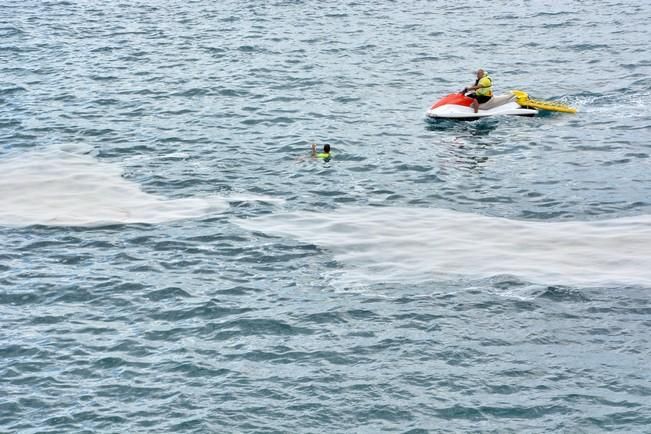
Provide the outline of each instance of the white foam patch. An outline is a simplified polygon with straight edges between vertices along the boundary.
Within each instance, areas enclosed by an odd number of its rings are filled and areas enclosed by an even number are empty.
[[[643,216],[599,221],[547,222],[513,220],[438,209],[383,207],[345,207],[329,213],[299,212],[271,215],[236,222],[248,230],[289,237],[330,250],[338,262],[344,265],[348,284],[389,283],[417,283],[433,280],[446,280],[462,278],[481,279],[504,275],[510,275],[532,283],[563,285],[599,286],[606,285],[651,285],[651,216]]]
[[[645,118],[651,115],[651,111],[649,108],[651,101],[651,94],[647,93],[640,93],[632,95],[614,95],[583,97],[575,97],[560,101],[579,109],[579,113],[588,113],[597,114],[606,113],[611,118],[623,119],[626,118]]]
[[[122,168],[98,161],[94,156],[90,147],[82,145],[61,145],[43,149],[4,155],[0,160],[0,224],[7,226],[47,225],[54,226],[99,226],[112,224],[147,223],[151,224],[198,217],[221,212],[229,205],[223,198],[211,197],[176,199],[167,199],[143,192],[139,185],[122,177]]]

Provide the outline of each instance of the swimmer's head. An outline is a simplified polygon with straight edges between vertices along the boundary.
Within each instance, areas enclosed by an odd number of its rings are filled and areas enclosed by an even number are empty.
[[[330,146],[329,144],[325,144],[323,150],[324,148],[324,153],[330,153]]]

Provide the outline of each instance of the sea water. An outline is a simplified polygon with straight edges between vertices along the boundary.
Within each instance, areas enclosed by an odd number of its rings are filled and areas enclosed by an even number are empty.
[[[0,415],[1,432],[322,432],[326,433],[525,432],[649,432],[651,424],[651,302],[651,164],[649,5],[645,2],[445,2],[437,1],[353,2],[277,1],[265,2],[156,0],[125,2],[9,0],[0,7]],[[533,118],[486,119],[475,122],[425,122],[424,112],[438,98],[472,84],[478,67],[490,72],[496,94],[519,88],[540,100],[557,100],[578,108],[578,114],[547,113]],[[310,158],[310,143],[331,143],[334,157],[328,163]]]

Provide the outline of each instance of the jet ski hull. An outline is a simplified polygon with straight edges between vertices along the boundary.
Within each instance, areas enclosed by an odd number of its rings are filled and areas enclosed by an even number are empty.
[[[534,116],[538,114],[538,110],[521,107],[516,101],[514,95],[505,95],[495,96],[490,100],[484,104],[480,104],[478,112],[475,113],[471,106],[473,99],[460,94],[452,94],[443,98],[434,104],[426,113],[427,117],[433,119],[443,119],[474,120],[486,117],[499,116]]]

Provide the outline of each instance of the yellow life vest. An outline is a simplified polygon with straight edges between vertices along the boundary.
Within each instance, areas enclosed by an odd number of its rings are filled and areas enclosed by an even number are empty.
[[[476,91],[477,96],[489,96],[489,97],[493,95],[492,90],[492,80],[486,72],[483,77],[477,81],[476,85],[480,86]]]
[[[319,153],[318,155],[317,153],[317,158],[326,159],[326,160],[331,158],[331,154],[329,153]]]

